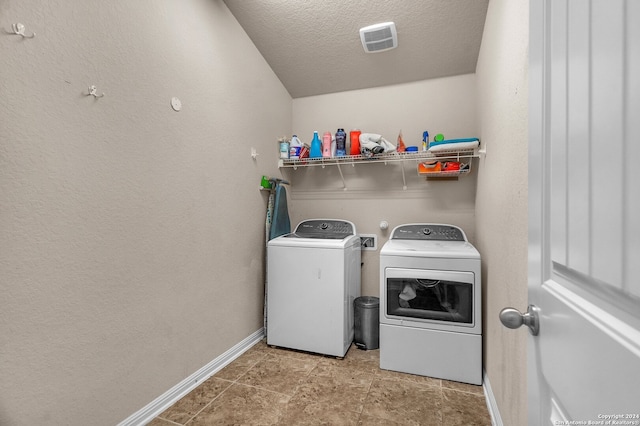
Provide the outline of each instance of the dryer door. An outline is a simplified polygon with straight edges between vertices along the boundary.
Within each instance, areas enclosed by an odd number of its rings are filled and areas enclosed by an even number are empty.
[[[469,272],[391,268],[385,268],[384,286],[381,303],[381,322],[385,323],[423,328],[450,330],[462,329],[468,331],[476,325],[476,314],[474,310],[474,298],[480,295],[475,296],[474,274]]]

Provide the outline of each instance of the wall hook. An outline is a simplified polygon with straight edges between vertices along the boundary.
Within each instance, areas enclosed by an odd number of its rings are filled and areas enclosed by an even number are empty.
[[[92,85],[88,87],[89,92],[87,96],[94,96],[94,98],[100,98],[105,96],[105,92],[100,95],[97,94],[97,89],[95,85]]]
[[[12,24],[12,29],[14,34],[22,36],[24,38],[34,38],[36,34],[35,32],[31,35],[29,36],[25,34],[25,26],[21,23],[15,23],[17,24]]]

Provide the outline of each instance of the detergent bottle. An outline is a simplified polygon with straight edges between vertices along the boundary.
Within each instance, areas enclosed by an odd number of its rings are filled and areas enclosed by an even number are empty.
[[[312,139],[309,156],[311,158],[318,158],[322,157],[322,153],[321,142],[319,138],[318,131],[314,131],[313,139]]]
[[[322,149],[322,157],[331,157],[331,149],[332,137],[330,132],[326,132],[323,134]]]
[[[359,155],[361,154],[360,150],[360,146],[359,137],[361,133],[361,131],[357,129],[355,129],[350,131],[350,155]]]
[[[293,135],[290,144],[290,154],[289,158],[294,159],[299,159],[300,155],[300,152],[303,144],[297,136],[298,135]]]
[[[343,128],[339,128],[336,133],[335,135],[336,145],[336,156],[342,157],[341,156],[346,156],[346,133]]]

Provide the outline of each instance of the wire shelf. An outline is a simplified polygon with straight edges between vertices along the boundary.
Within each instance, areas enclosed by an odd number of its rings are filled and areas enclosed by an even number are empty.
[[[478,150],[467,150],[465,151],[436,151],[438,152],[425,151],[398,153],[397,152],[384,154],[380,154],[369,157],[364,155],[352,155],[340,157],[327,157],[296,159],[280,159],[279,164],[279,168],[291,168],[320,166],[343,165],[369,164],[382,163],[433,160],[444,160],[457,161],[461,159],[468,158],[478,157]]]
[[[419,163],[427,161],[456,161],[460,162],[464,159],[469,159],[468,164],[468,168],[462,170],[448,171],[442,171],[424,174],[420,173],[420,176],[425,176],[429,179],[434,178],[451,178],[463,175],[469,173],[472,158],[479,157],[480,152],[477,148],[468,150],[436,151],[437,152],[426,151],[380,154],[372,156],[358,155],[352,155],[340,157],[329,157],[294,159],[279,159],[279,168],[291,168],[295,170],[301,167],[318,167],[335,166],[340,174],[345,192],[347,187],[344,175],[342,170],[342,166],[354,166],[363,164],[390,163],[400,163],[402,166],[402,176],[403,190],[407,190],[407,182],[405,172],[405,163],[412,161],[416,168]]]

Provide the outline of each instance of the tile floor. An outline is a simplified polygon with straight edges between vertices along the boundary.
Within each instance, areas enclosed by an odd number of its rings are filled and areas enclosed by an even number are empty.
[[[250,349],[150,422],[150,426],[247,425],[385,425],[442,425],[491,425],[482,387],[383,370],[379,369],[379,350],[363,351],[352,346],[343,360],[290,350],[270,347],[263,341]]]

